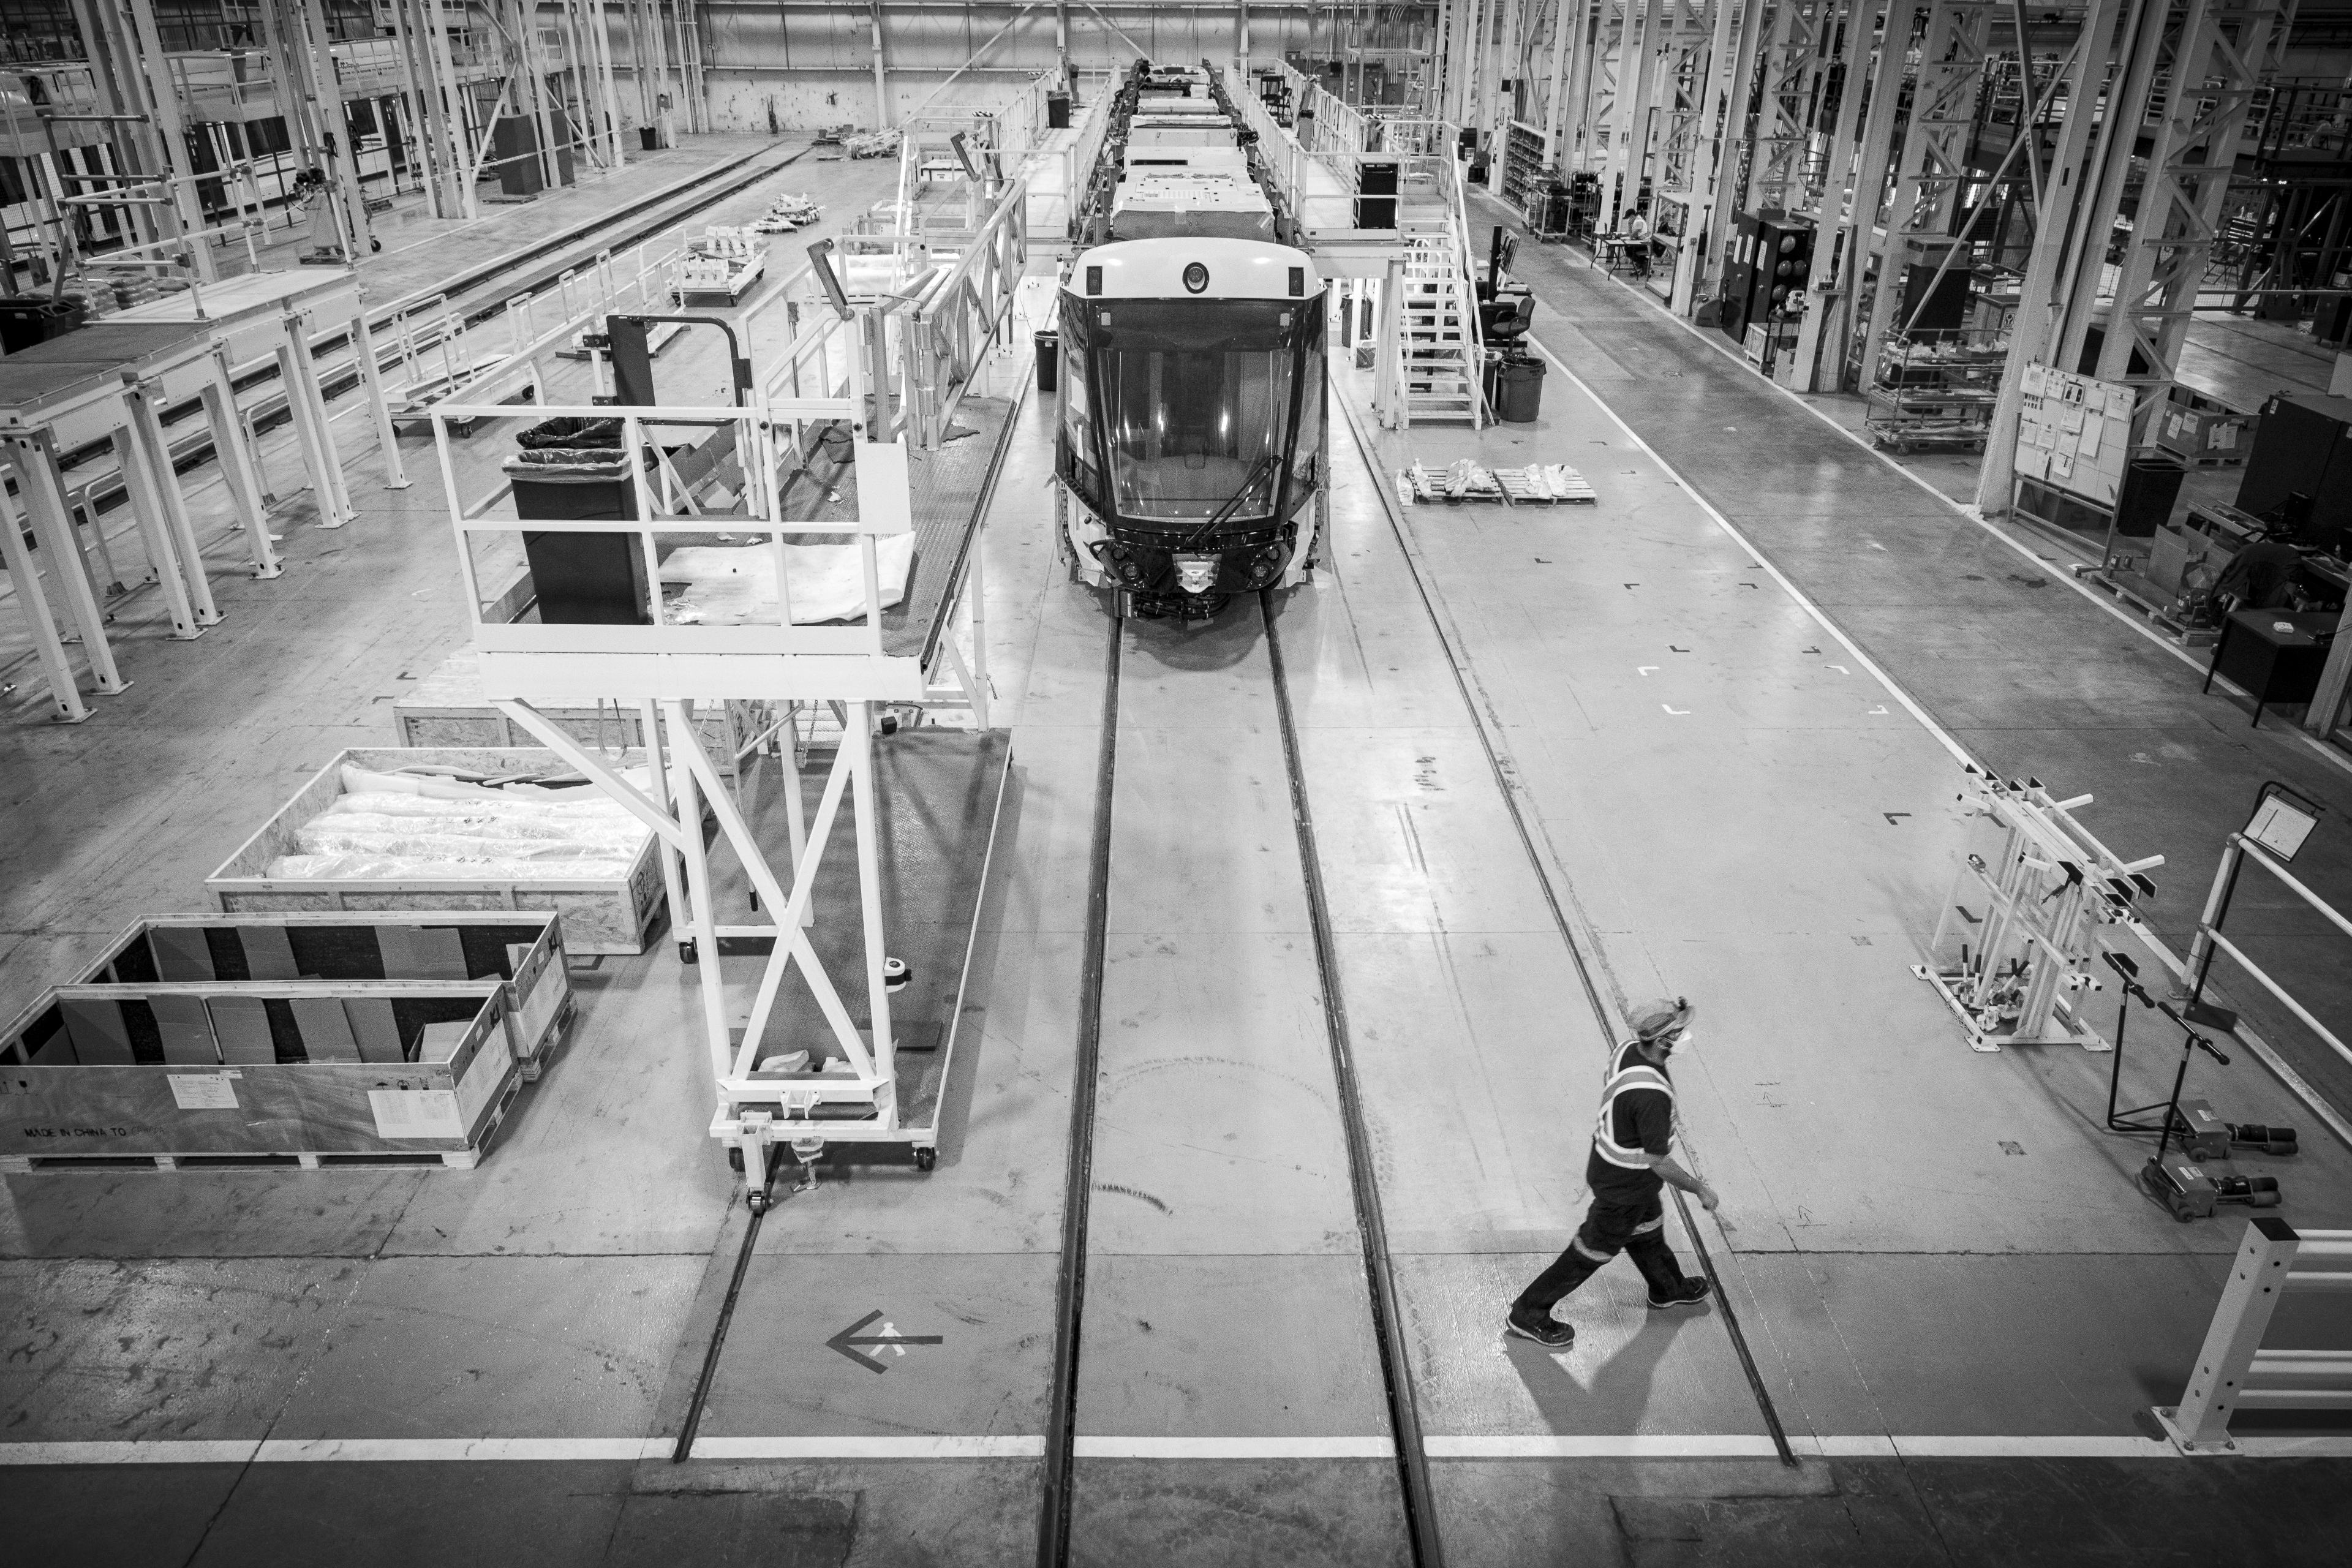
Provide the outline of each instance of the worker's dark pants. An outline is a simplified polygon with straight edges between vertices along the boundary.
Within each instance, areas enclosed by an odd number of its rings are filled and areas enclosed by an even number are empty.
[[[1639,1199],[1621,1203],[1596,1196],[1572,1243],[1516,1300],[1513,1310],[1540,1318],[1621,1250],[1633,1258],[1655,1298],[1678,1289],[1685,1276],[1663,1234],[1664,1210],[1661,1194],[1654,1192]]]

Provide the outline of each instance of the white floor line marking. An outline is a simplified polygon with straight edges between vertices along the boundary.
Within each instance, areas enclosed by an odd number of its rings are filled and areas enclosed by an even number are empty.
[[[255,1463],[479,1461],[633,1460],[668,1456],[676,1446],[673,1438],[623,1437],[619,1438],[484,1437],[478,1438],[399,1439],[334,1438],[299,1440],[276,1439],[260,1442],[253,1458]]]
[[[1531,331],[1526,337],[1596,407],[1696,504],[1820,626],[1851,653],[1861,667],[1876,680],[1958,760],[1992,773],[1859,647],[1858,644],[1793,584],[1780,569],[1768,561],[1728,519],[1640,437],[1615,409]],[[2352,1124],[2317,1089],[2288,1067],[2275,1050],[2242,1023],[2239,1035],[2292,1093],[2301,1099],[2348,1147],[2352,1147]],[[2332,749],[2297,730],[2296,734],[2332,757]],[[2182,960],[2166,951],[2162,955],[2177,971],[2183,970]],[[1978,519],[1969,519],[2006,541],[2008,537]],[[2060,576],[2080,591],[2090,592],[2062,572]],[[2217,985],[2208,992],[2219,999],[2225,994]],[[1943,497],[1959,516],[1969,516]]]
[[[167,1440],[0,1443],[0,1468],[184,1464],[628,1461],[667,1458],[672,1438],[484,1438],[419,1439]],[[2168,1441],[2142,1436],[2068,1436],[1790,1435],[1791,1448],[1807,1458],[1899,1459],[2041,1458],[2168,1459],[2182,1457]],[[1772,1459],[1777,1457],[1769,1436],[1744,1434],[1430,1436],[1424,1448],[1433,1459]],[[886,1436],[707,1437],[696,1445],[697,1460],[1033,1459],[1043,1456],[1040,1436]],[[1082,1458],[1213,1459],[1390,1459],[1394,1450],[1386,1436],[1302,1437],[1078,1437],[1075,1451]],[[2352,1436],[2248,1436],[2236,1440],[2239,1458],[2352,1458]]]
[[[1778,1452],[1770,1437],[1763,1435],[1641,1435],[1633,1436],[1431,1436],[1424,1439],[1424,1447],[1432,1459],[1555,1458],[1758,1458],[1778,1461]],[[1791,1435],[1791,1447],[1800,1454],[1806,1452],[1804,1440]]]
[[[1282,1459],[1394,1458],[1392,1441],[1385,1436],[1213,1438],[1206,1437],[1080,1436],[1075,1438],[1074,1454],[1078,1458],[1219,1459]]]
[[[698,1437],[691,1457],[695,1459],[945,1459],[1043,1458],[1045,1445],[1042,1436],[912,1436]]]
[[[2026,542],[1954,500],[1925,476],[1904,466],[1801,394],[1760,375],[1757,378],[1965,520],[1984,531],[2160,649],[2202,675],[2210,662],[2200,662],[2184,647],[2167,639],[2149,624],[2055,563],[2039,556]],[[2281,720],[2282,732],[2291,734],[2322,759],[2347,772],[2352,772],[2352,760],[2330,743]],[[1706,328],[1664,310],[1662,316],[1728,361],[1733,356],[1728,342],[1719,345],[1708,340]],[[2218,683],[2243,697],[2252,695],[2225,676],[2215,676]],[[1631,286],[1612,275],[1610,279],[1633,291]],[[1556,355],[1544,348],[1547,356],[1559,363]]]

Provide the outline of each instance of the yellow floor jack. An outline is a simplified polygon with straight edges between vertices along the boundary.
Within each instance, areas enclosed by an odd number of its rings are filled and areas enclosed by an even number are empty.
[[[2201,1030],[2227,1033],[2236,1028],[2236,1014],[2193,999],[2184,1012],[2155,998],[2137,982],[2137,965],[2128,956],[2110,951],[2103,956],[2122,980],[2106,1121],[2110,1131],[2159,1137],[2156,1152],[2141,1169],[2137,1181],[2144,1191],[2182,1223],[2212,1216],[2223,1203],[2259,1208],[2278,1206],[2283,1198],[2275,1177],[2242,1175],[2229,1163],[2233,1150],[2247,1149],[2278,1156],[2298,1152],[2294,1129],[2222,1121],[2204,1099],[2182,1100],[2187,1070],[2196,1051],[2202,1050],[2225,1068],[2231,1060]],[[2165,1015],[2183,1029],[2181,1057],[2166,1102],[2118,1110],[2116,1104],[2128,1005],[2133,999]]]

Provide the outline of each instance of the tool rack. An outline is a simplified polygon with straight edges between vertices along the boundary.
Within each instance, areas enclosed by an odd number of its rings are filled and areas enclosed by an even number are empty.
[[[2100,951],[2094,933],[2101,926],[2128,929],[2157,952],[2162,945],[2139,918],[2137,905],[2158,890],[2145,873],[2165,863],[2161,855],[2127,862],[2107,848],[2075,816],[2094,797],[2056,798],[2038,779],[2003,781],[1969,765],[1963,800],[1987,831],[1984,848],[1967,854],[1939,917],[1927,963],[1911,966],[1915,976],[1933,985],[1963,1026],[1972,1050],[1994,1053],[2008,1046],[2070,1044],[2101,1053],[2113,1047],[2089,1026],[2074,997],[2103,987],[2093,968]]]

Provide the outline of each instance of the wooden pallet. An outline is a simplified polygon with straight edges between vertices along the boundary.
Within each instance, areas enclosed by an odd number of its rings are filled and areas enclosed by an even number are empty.
[[[0,1155],[0,1174],[26,1174],[37,1172],[122,1170],[280,1169],[394,1169],[423,1166],[473,1170],[490,1147],[520,1091],[522,1077],[510,1078],[488,1114],[476,1148],[441,1152],[299,1152],[278,1153],[238,1153]]]
[[[1467,501],[1497,501],[1507,505],[1597,504],[1598,495],[1576,469],[1559,463],[1490,469],[1465,458],[1444,469],[1432,470],[1418,460],[1395,474],[1399,495],[1405,505],[1441,500],[1453,504]]]

